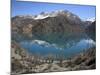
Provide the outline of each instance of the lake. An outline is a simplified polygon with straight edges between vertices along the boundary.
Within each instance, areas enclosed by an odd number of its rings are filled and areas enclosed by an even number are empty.
[[[95,46],[95,41],[90,38],[85,34],[74,34],[70,35],[66,35],[68,36],[61,35],[59,36],[57,35],[53,36],[55,35],[36,37],[36,38],[32,40],[28,40],[20,41],[20,45],[30,53],[32,54],[44,56],[44,57],[50,55],[50,54],[54,56],[58,56],[58,58],[61,56],[65,57],[63,58],[68,58],[76,55]]]

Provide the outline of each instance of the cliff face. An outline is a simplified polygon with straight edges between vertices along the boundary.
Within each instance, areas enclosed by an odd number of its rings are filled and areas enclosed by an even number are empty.
[[[46,18],[39,19],[40,15],[39,17],[37,16],[39,18],[35,18],[30,16],[31,17],[23,16],[16,16],[12,18],[12,36],[13,34],[12,38],[16,38],[17,36],[17,39],[23,37],[21,36],[26,36],[22,38],[25,39],[26,37],[30,39],[34,37],[38,37],[39,35],[39,38],[42,34],[42,36],[55,35],[68,35],[69,33],[72,34],[77,33],[77,34],[84,31],[83,30],[81,27],[82,22],[80,18],[77,16],[67,11],[60,11],[58,12],[54,12],[56,13],[48,14],[50,15],[45,17]],[[44,17],[44,13],[43,15],[42,13],[42,17]]]

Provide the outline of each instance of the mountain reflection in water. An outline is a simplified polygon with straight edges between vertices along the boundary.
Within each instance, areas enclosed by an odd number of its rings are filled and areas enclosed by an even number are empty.
[[[75,35],[75,34],[73,35],[65,36],[61,36],[59,39],[59,36],[55,35],[57,36],[53,36],[53,34],[50,38],[50,36],[45,36],[37,37],[37,39],[32,40],[28,40],[20,41],[20,45],[31,53],[34,54],[39,54],[43,56],[48,56],[46,55],[51,54],[55,56],[56,55],[61,55],[61,52],[63,56],[66,57],[70,57],[75,55],[81,52],[83,52],[83,51],[95,46],[95,42],[85,34],[79,34]]]

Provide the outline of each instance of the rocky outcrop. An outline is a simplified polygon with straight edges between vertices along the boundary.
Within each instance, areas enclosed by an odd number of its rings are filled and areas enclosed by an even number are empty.
[[[95,69],[96,67],[96,52],[95,48],[90,48],[92,49],[89,49],[85,52],[75,56],[76,57],[74,57],[69,60],[71,61],[65,62],[63,66],[70,67],[73,69],[71,70],[82,70]]]

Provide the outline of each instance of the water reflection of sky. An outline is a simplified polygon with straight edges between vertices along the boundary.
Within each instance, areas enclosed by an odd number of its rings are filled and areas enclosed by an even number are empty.
[[[42,43],[44,44],[33,43],[33,44],[29,41],[25,41],[20,43],[21,46],[29,51],[30,53],[37,54],[45,55],[52,54],[56,55],[56,54],[60,55],[62,51],[64,55],[65,56],[69,56],[67,57],[72,56],[78,53],[82,52],[82,51],[92,47],[95,46],[95,42],[93,40],[89,39],[83,39],[78,42],[74,42],[76,43],[74,46],[67,48],[61,50],[61,48],[57,48],[56,46],[45,46],[49,44]]]

